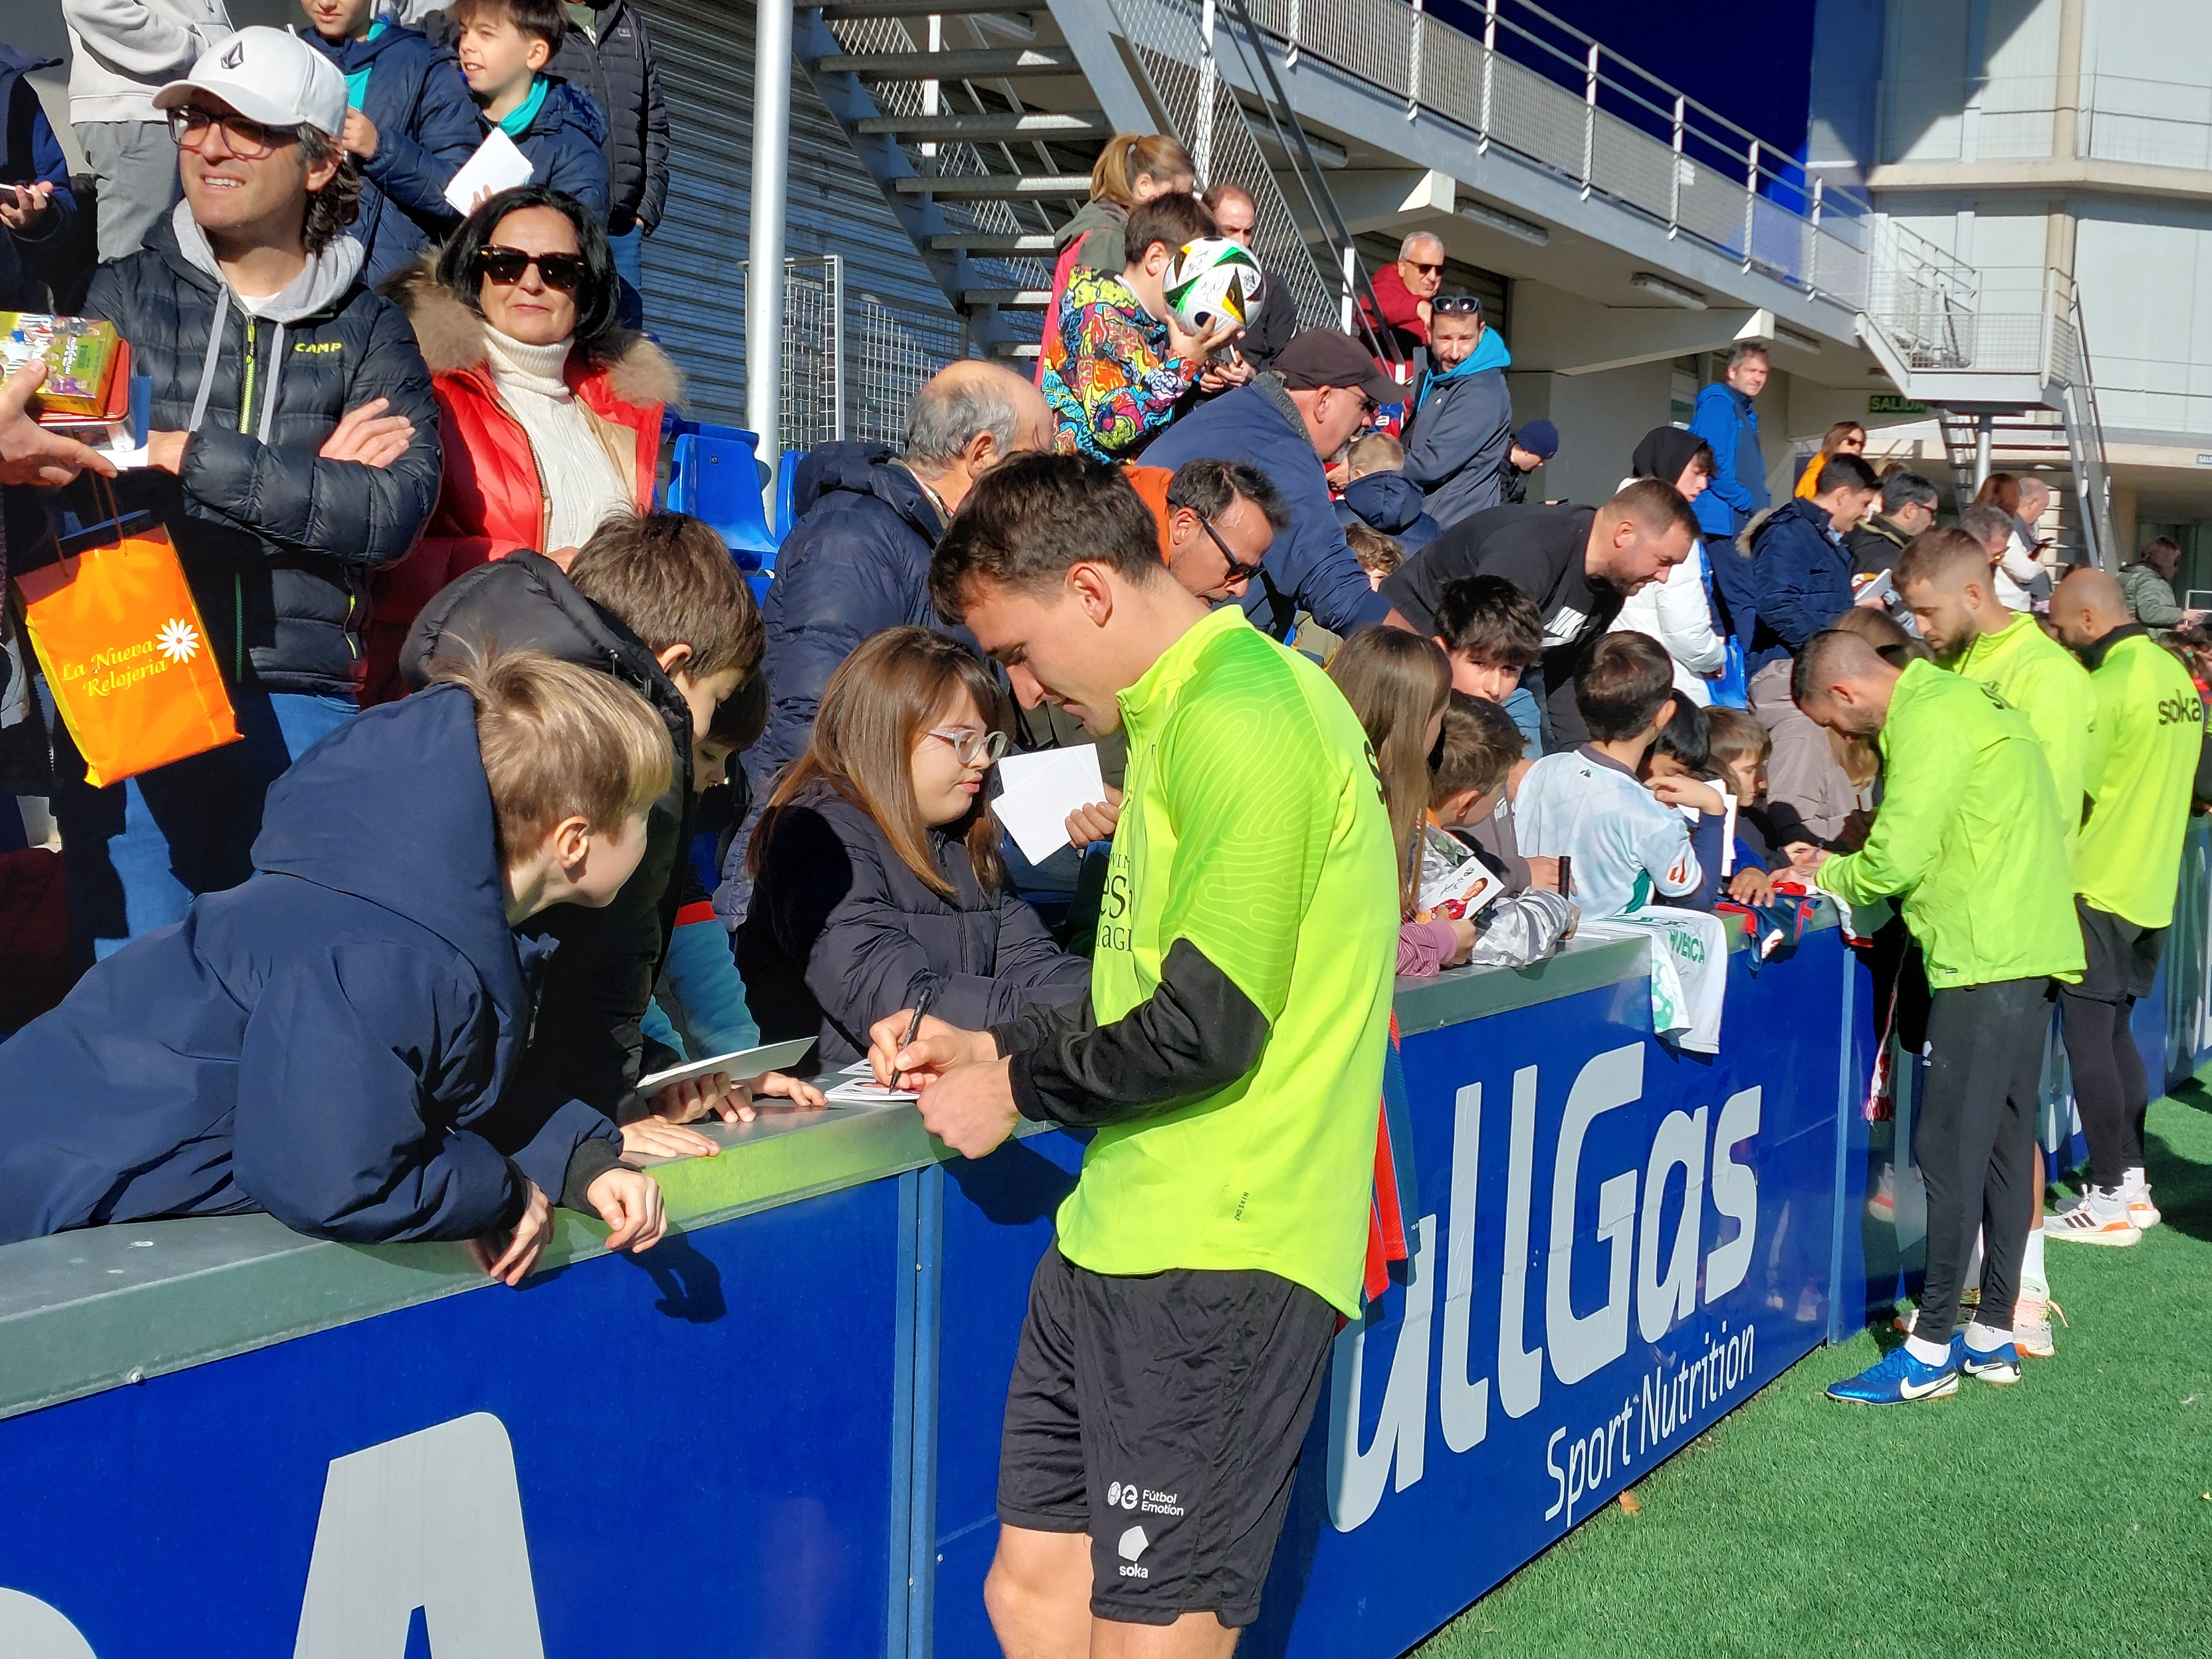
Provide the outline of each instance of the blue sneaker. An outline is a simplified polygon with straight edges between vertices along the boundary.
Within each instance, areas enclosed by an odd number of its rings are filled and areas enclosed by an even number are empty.
[[[1826,1396],[1839,1402],[1868,1405],[1894,1405],[1951,1395],[1957,1391],[1964,1334],[1955,1335],[1944,1363],[1931,1365],[1917,1360],[1902,1343],[1863,1372],[1828,1386]]]
[[[1954,1356],[1962,1352],[1961,1368],[1966,1375],[1997,1387],[2016,1383],[2021,1378],[2020,1355],[2014,1342],[2005,1341],[1994,1350],[1981,1352],[1965,1343],[1964,1333],[1958,1339],[1963,1349],[1954,1349]]]

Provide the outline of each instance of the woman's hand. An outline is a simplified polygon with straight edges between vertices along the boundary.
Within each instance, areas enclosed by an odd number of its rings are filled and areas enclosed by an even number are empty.
[[[611,1230],[605,1243],[611,1252],[627,1248],[641,1255],[659,1243],[665,1231],[664,1197],[657,1183],[647,1174],[625,1167],[606,1170],[589,1184],[586,1197]]]
[[[517,1285],[530,1274],[552,1233],[552,1207],[544,1193],[533,1182],[526,1182],[526,1199],[525,1211],[504,1241],[496,1233],[471,1241],[471,1248],[488,1274],[511,1287]]]
[[[868,1056],[878,1085],[915,1092],[958,1065],[990,1062],[999,1058],[996,1044],[988,1033],[963,1030],[933,1016],[923,1016],[913,1043],[903,1042],[914,1012],[905,1009],[874,1024],[870,1029],[871,1044]]]
[[[655,1113],[619,1127],[623,1153],[661,1158],[713,1157],[721,1150],[718,1143],[699,1132]]]

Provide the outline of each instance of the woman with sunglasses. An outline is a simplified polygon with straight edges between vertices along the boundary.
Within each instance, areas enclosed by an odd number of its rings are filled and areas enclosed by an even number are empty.
[[[472,211],[435,258],[416,266],[396,284],[433,377],[445,458],[441,499],[422,540],[410,555],[374,579],[367,700],[398,696],[397,654],[409,627],[432,595],[465,571],[520,549],[544,551],[562,563],[608,518],[649,509],[653,501],[665,407],[680,392],[680,375],[656,344],[618,325],[619,286],[602,224],[575,198],[536,184],[497,193]]]
[[[756,889],[747,918],[736,934],[737,959],[763,1042],[818,1035],[809,1067],[832,1073],[866,1054],[870,1025],[902,1009],[920,1006],[970,1030],[1007,1022],[1031,1006],[1069,1004],[1086,994],[1090,964],[1058,949],[1034,910],[1008,887],[986,785],[1005,748],[1012,714],[996,677],[971,650],[929,630],[908,625],[874,634],[837,669],[823,694],[807,750],[779,780],[748,852]]]

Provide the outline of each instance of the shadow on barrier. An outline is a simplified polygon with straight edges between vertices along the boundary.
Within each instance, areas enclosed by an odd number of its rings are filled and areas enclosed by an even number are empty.
[[[642,1256],[623,1252],[620,1259],[647,1275],[661,1295],[653,1306],[663,1316],[693,1324],[708,1324],[720,1320],[727,1311],[720,1268],[682,1234],[671,1234]]]
[[[990,1224],[1006,1226],[1030,1225],[1050,1218],[1077,1183],[1077,1172],[1067,1170],[1019,1141],[1008,1141],[981,1160],[955,1159],[943,1165],[946,1176]],[[1091,1137],[1087,1131],[1073,1130],[1065,1132],[1086,1144]]]

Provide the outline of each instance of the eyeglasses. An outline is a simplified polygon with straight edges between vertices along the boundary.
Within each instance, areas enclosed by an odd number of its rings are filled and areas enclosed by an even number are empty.
[[[1431,301],[1432,315],[1480,315],[1481,305],[1479,296],[1469,295],[1440,295]]]
[[[210,129],[221,127],[228,150],[238,160],[253,161],[267,158],[278,145],[298,141],[298,127],[268,126],[234,112],[219,112],[188,104],[169,111],[168,122],[173,142],[179,148],[200,150]]]
[[[478,249],[474,262],[478,276],[503,287],[520,283],[528,268],[535,264],[545,286],[564,293],[573,293],[586,279],[586,267],[580,253],[532,253],[493,244]]]
[[[974,767],[995,765],[1006,754],[1009,741],[1006,732],[997,730],[981,731],[972,729],[947,730],[933,728],[926,735],[946,743],[963,766]]]
[[[1194,514],[1197,522],[1218,550],[1228,568],[1224,581],[1240,580],[1249,582],[1258,579],[1261,574],[1261,565],[1256,562],[1246,563],[1237,559],[1210,520],[1202,514]]]

